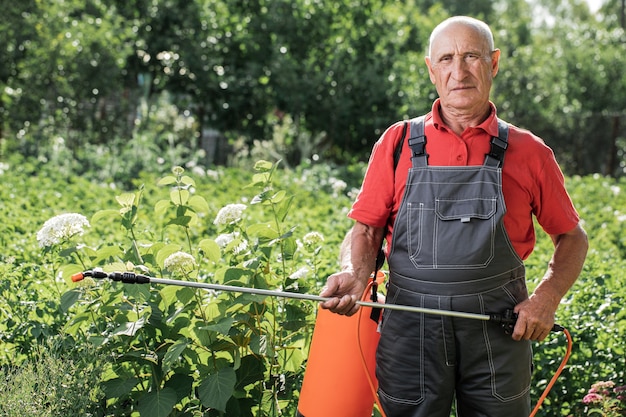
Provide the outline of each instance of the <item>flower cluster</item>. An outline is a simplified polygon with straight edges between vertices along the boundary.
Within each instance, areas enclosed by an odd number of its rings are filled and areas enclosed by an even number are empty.
[[[194,270],[196,266],[196,262],[194,257],[186,252],[179,251],[170,255],[165,259],[164,264],[164,268],[170,271],[175,272],[180,272],[184,274],[188,273]]]
[[[239,222],[241,220],[243,212],[247,207],[243,204],[229,204],[220,209],[214,221],[214,225],[223,226]]]
[[[302,244],[306,250],[310,252],[314,252],[318,247],[320,247],[324,240],[323,234],[313,231],[315,232],[310,232],[306,234],[302,237]]]
[[[231,233],[227,233],[221,234],[214,240],[222,250],[228,248],[231,243],[236,242],[231,249],[233,254],[237,255],[242,254],[248,249],[248,244],[246,240],[242,239],[239,232],[235,232]]]
[[[626,416],[626,386],[615,386],[614,381],[601,381],[593,384],[585,396],[582,401],[589,409],[589,415],[600,415],[604,417],[619,417]]]
[[[42,227],[37,233],[36,237],[40,247],[45,248],[56,245],[68,240],[74,236],[83,234],[86,227],[90,227],[89,222],[85,216],[75,213],[67,213],[53,217],[46,221]]]

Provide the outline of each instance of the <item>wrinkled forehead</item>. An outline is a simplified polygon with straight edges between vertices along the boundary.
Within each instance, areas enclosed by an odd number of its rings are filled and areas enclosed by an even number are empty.
[[[494,46],[493,37],[489,28],[481,22],[459,20],[441,23],[431,34],[429,48],[429,56],[454,53],[458,53],[477,52],[483,54],[487,54],[494,50]]]

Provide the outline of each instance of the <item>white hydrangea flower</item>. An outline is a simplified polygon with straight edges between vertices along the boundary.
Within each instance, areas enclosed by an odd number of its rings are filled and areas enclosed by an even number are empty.
[[[621,190],[619,186],[614,185],[610,187],[610,188],[614,196],[618,196],[619,195]]]
[[[236,239],[239,239],[241,233],[237,232],[232,232],[234,233],[229,233],[221,234],[214,240],[222,250],[223,249]],[[233,253],[236,255],[244,252],[248,248],[248,244],[246,240],[242,240],[237,246],[233,248]]]
[[[182,251],[178,251],[170,255],[165,259],[164,264],[164,268],[170,271],[178,270],[183,272],[187,272],[191,271],[196,267],[196,263],[195,258],[191,255],[187,253]]]
[[[229,204],[220,209],[214,221],[214,225],[228,225],[240,221],[244,210],[248,207],[243,204]]]
[[[306,277],[310,271],[308,267],[304,266],[293,273],[289,276],[290,279],[297,280],[306,278]]]
[[[85,216],[75,213],[68,213],[55,216],[46,221],[42,227],[37,233],[36,237],[40,247],[44,248],[58,244],[69,239],[74,236],[83,234],[86,227],[90,227],[89,222]]]
[[[344,191],[347,187],[347,183],[343,180],[332,177],[329,180],[334,195],[338,195]]]
[[[318,232],[314,231],[308,233],[303,236],[303,242],[305,245],[314,246],[321,244],[324,240],[324,238],[322,234]]]
[[[324,238],[322,234],[314,231],[315,232],[310,232],[304,235],[302,239],[302,243],[304,247],[307,251],[313,251],[317,249],[323,242]]]
[[[234,232],[235,233],[230,233],[220,234],[220,235],[216,237],[215,241],[221,249],[225,248],[228,244],[232,242],[238,233]]]
[[[236,255],[244,253],[248,248],[248,243],[246,240],[242,240],[234,249],[233,247],[233,253]]]

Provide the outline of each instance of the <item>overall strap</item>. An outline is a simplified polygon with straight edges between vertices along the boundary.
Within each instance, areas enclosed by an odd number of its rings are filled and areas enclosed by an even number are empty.
[[[498,137],[492,137],[490,152],[485,155],[485,161],[483,165],[496,168],[501,168],[503,164],[505,151],[508,147],[508,137],[509,127],[507,123],[498,118]]]
[[[410,134],[408,144],[411,150],[411,159],[414,168],[419,167],[426,167],[428,156],[425,151],[426,142],[426,138],[424,130],[424,115],[410,120]]]

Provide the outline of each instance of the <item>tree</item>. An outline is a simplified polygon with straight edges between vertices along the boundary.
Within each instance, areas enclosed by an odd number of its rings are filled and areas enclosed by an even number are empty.
[[[624,48],[624,32],[620,29],[607,30],[591,16],[585,4],[574,0],[569,3],[544,1],[543,5],[552,11],[553,19],[544,23],[539,30],[535,30],[531,42],[525,45],[518,43],[503,60],[496,84],[496,100],[503,115],[515,123],[528,128],[543,138],[555,150],[566,172],[582,174],[600,172],[610,175],[617,175],[620,169],[617,165],[617,152],[622,152],[615,145],[615,139],[620,127],[615,125],[623,115],[623,98],[626,93],[626,79],[620,69],[625,63]]]
[[[130,31],[116,15],[116,11],[97,0],[86,2],[78,0],[66,1],[34,1],[11,3],[8,24],[2,28],[2,33],[10,40],[7,44],[7,69],[0,80],[6,86],[5,91],[13,92],[10,103],[7,99],[8,94],[3,97],[4,106],[1,112],[5,127],[14,132],[22,132],[17,136],[23,138],[30,134],[32,140],[16,144],[24,154],[36,154],[36,149],[59,134],[68,146],[76,148],[89,141],[102,141],[112,134],[111,127],[127,109],[120,106],[116,99],[120,97],[122,92],[118,87],[126,57],[129,53],[127,42]]]

